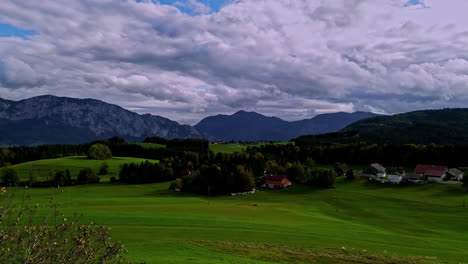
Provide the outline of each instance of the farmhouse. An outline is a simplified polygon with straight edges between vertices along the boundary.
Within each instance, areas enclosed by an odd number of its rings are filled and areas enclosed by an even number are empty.
[[[372,164],[367,168],[362,171],[362,176],[364,176],[372,178],[378,178],[380,179],[385,177],[386,175],[386,169],[381,165],[377,163],[373,163],[375,164]]]
[[[263,187],[273,189],[278,189],[286,187],[291,185],[292,184],[290,180],[284,175],[276,175],[270,174],[264,176],[264,183]]]
[[[390,169],[387,175],[388,179],[388,182],[395,184],[398,184],[402,182],[403,178],[405,178],[406,174],[405,170],[398,168],[393,168],[391,169]]]
[[[463,172],[455,168],[451,168],[447,173],[447,177],[452,180],[459,181],[463,180],[464,174]]]
[[[425,165],[423,165],[419,164],[421,165],[417,165],[415,169],[415,173],[425,177],[428,181],[437,182],[441,182],[445,180],[447,175],[448,169],[446,166]]]

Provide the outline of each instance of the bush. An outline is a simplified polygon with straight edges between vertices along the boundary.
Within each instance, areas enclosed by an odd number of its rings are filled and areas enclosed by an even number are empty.
[[[11,184],[18,184],[20,179],[18,173],[15,169],[6,167],[8,168],[4,168],[2,172],[2,179],[4,183]]]
[[[99,183],[100,179],[94,172],[92,169],[88,168],[83,168],[85,169],[80,170],[79,175],[78,173],[77,181],[79,184],[98,183]]]
[[[355,177],[354,173],[352,169],[350,169],[346,172],[346,176],[347,180],[354,180],[355,178]]]
[[[0,263],[27,263],[88,264],[127,263],[121,255],[126,251],[121,244],[112,242],[109,232],[109,228],[92,224],[78,224],[76,218],[70,220],[45,217],[40,217],[36,206],[30,205],[31,201],[27,199],[15,203],[13,198],[3,187],[0,191],[0,231]],[[62,214],[55,209],[57,204],[51,199],[48,215],[60,216]]]
[[[112,159],[112,155],[111,151],[108,146],[104,145],[105,144],[96,143],[89,148],[88,153],[87,155],[89,159],[100,160],[107,160]]]
[[[109,171],[109,166],[107,162],[103,162],[98,173],[98,175],[107,175]]]
[[[64,186],[71,185],[71,177],[69,172],[67,169],[67,172],[61,171],[57,171],[54,178],[54,184],[58,186]]]

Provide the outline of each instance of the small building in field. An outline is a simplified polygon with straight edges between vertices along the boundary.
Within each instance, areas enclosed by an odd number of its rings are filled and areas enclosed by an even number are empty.
[[[458,181],[462,181],[464,176],[464,173],[458,169],[454,168],[451,168],[447,173],[447,178],[449,178],[451,180]]]
[[[448,171],[448,167],[444,166],[428,165],[423,165],[419,164],[421,165],[417,165],[415,169],[415,173],[425,177],[428,181],[435,182],[441,182],[445,180],[446,180],[447,173]]]
[[[373,163],[375,164],[372,164],[367,168],[362,171],[362,176],[379,179],[381,179],[385,177],[387,175],[386,170],[383,166],[377,163]]]
[[[269,174],[264,176],[264,182],[263,187],[273,189],[279,189],[284,188],[288,186],[292,185],[292,183],[288,178],[286,175],[279,175]]]
[[[426,182],[424,180],[424,175],[419,174],[415,173],[414,173],[412,174],[411,174],[405,177],[406,181],[410,183],[422,183]]]
[[[400,184],[406,176],[406,171],[402,169],[398,168],[391,168],[387,174],[388,180],[388,182],[395,184]]]

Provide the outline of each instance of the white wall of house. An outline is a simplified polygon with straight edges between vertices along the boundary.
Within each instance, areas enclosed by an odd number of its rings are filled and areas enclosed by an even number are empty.
[[[384,178],[386,175],[386,173],[377,173],[377,177],[380,178]]]
[[[436,182],[442,182],[444,178],[445,177],[433,177],[429,176],[427,179],[429,180],[427,181]]]
[[[389,182],[398,184],[402,181],[403,177],[400,175],[392,174],[388,174],[388,180]]]

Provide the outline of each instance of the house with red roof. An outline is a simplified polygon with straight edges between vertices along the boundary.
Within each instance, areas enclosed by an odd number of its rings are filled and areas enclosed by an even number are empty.
[[[264,182],[263,187],[273,189],[279,189],[284,188],[288,186],[292,185],[292,183],[288,178],[286,175],[280,175],[268,174],[264,176]]]
[[[415,170],[415,174],[417,174],[421,176],[424,176],[428,181],[437,182],[441,182],[445,180],[447,176],[448,169],[449,168],[445,166],[427,165],[422,165],[420,164],[416,166]]]

